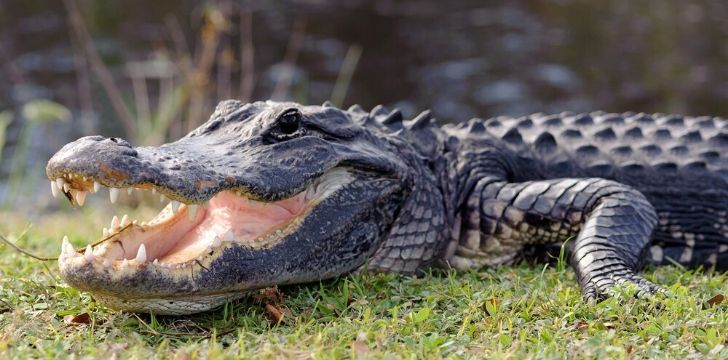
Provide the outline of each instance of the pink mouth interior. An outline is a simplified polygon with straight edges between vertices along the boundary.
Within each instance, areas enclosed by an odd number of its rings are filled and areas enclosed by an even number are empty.
[[[216,237],[224,241],[229,240],[228,230],[233,233],[233,241],[245,243],[253,241],[282,228],[306,209],[308,202],[304,193],[293,197],[275,202],[256,202],[228,191],[220,193],[210,200],[207,207],[198,206],[196,218],[190,220],[187,214],[188,207],[183,205],[173,218],[154,226],[164,228],[154,231],[153,235],[137,244],[124,249],[123,258],[133,259],[141,242],[145,245],[148,261],[158,260],[162,263],[179,263],[189,261],[198,257],[213,244]]]

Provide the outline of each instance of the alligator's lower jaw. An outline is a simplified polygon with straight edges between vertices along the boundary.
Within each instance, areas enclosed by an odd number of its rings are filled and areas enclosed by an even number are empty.
[[[264,250],[276,245],[298,229],[300,225],[319,203],[351,181],[351,176],[345,169],[333,169],[302,192],[290,198],[273,202],[252,201],[234,191],[224,191],[217,194],[204,206],[170,204],[148,223],[127,220],[112,220],[111,231],[97,246],[88,246],[85,251],[76,251],[65,238],[59,261],[62,277],[72,286],[92,293],[98,301],[112,308],[133,311],[154,312],[160,314],[186,314],[208,310],[226,301],[244,296],[247,288],[235,288],[234,284],[227,284],[211,291],[205,290],[198,280],[201,273],[213,268],[219,270],[220,260],[226,252],[241,248],[252,250]],[[217,261],[218,267],[212,265]]]
[[[197,313],[207,311],[213,309],[226,303],[246,296],[247,292],[204,295],[197,295],[193,297],[178,298],[160,297],[156,298],[152,297],[148,298],[122,298],[115,296],[108,296],[101,294],[95,294],[95,299],[109,308],[123,310],[129,312],[154,313],[160,315],[184,315]]]

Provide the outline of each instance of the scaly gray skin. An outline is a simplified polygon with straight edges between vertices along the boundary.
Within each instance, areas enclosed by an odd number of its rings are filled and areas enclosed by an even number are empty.
[[[209,121],[181,140],[158,147],[133,147],[119,138],[85,137],[65,146],[47,164],[49,179],[65,178],[71,189],[88,189],[93,180],[112,188],[152,187],[171,198],[187,204],[202,203],[223,189],[237,189],[253,199],[265,202],[289,198],[334,169],[347,169],[355,179],[314,207],[301,226],[263,249],[232,242],[212,250],[204,259],[181,272],[145,264],[121,271],[80,260],[60,266],[65,281],[115,308],[171,314],[201,312],[257,288],[328,279],[360,268],[410,274],[436,264],[462,269],[508,264],[521,259],[544,258],[565,240],[585,300],[605,298],[616,283],[631,283],[642,297],[662,290],[636,273],[645,261],[661,265],[674,261],[689,266],[713,266],[724,271],[728,266],[728,127],[722,118],[608,113],[539,115],[518,118],[502,117],[437,127],[427,111],[406,122],[397,110],[389,112],[379,106],[368,113],[355,106],[345,111],[331,106],[303,106],[294,103],[225,101],[219,104]]]

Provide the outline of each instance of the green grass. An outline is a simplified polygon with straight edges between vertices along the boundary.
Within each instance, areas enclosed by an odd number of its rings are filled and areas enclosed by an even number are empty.
[[[106,358],[110,357],[148,359],[154,358],[195,359],[240,357],[285,358],[343,358],[362,357],[385,358],[620,358],[728,358],[728,304],[705,305],[713,295],[728,293],[726,274],[692,272],[673,267],[645,270],[646,278],[668,287],[676,296],[659,302],[634,300],[628,296],[595,304],[582,304],[572,270],[555,266],[520,266],[460,273],[441,271],[420,278],[389,275],[360,274],[321,283],[280,288],[284,296],[236,301],[209,313],[183,317],[149,316],[115,312],[98,305],[92,297],[63,285],[54,262],[44,263],[17,253],[5,245],[0,245],[0,353],[2,358]],[[67,234],[76,245],[83,245],[87,236],[96,234],[108,217],[86,210],[40,216],[26,237],[18,244],[38,254],[54,255],[59,252],[61,235]],[[27,219],[0,213],[0,233],[14,237],[21,232]],[[265,307],[265,302],[272,302],[284,312],[284,323],[275,325]],[[64,316],[89,313],[91,320],[88,324],[65,324]]]

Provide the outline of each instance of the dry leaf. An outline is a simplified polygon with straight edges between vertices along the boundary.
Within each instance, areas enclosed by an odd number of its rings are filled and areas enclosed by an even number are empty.
[[[64,317],[64,323],[68,325],[89,324],[91,321],[90,315],[87,313],[81,313],[83,314],[73,315],[68,315]]]
[[[283,302],[284,294],[276,287],[265,288],[260,290],[256,293],[252,295],[254,300],[260,303],[266,303],[279,304]]]
[[[283,322],[284,316],[283,312],[275,306],[274,306],[270,304],[266,304],[265,307],[266,312],[269,314],[272,319],[274,324],[278,324]]]
[[[577,321],[575,324],[575,328],[581,332],[582,334],[586,334],[588,331],[589,326],[587,322],[583,321]]]
[[[716,294],[716,295],[709,299],[707,302],[710,306],[715,306],[720,304],[724,301],[725,297],[723,294]]]

